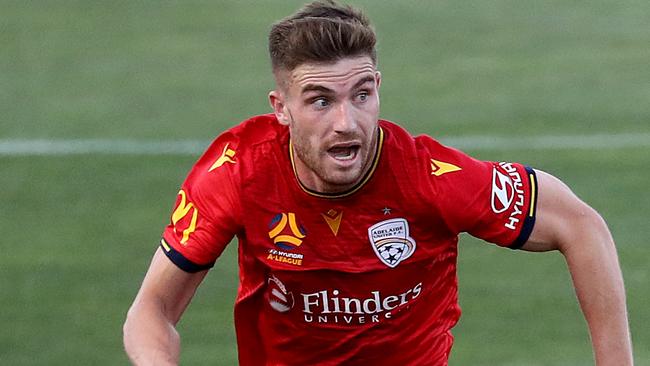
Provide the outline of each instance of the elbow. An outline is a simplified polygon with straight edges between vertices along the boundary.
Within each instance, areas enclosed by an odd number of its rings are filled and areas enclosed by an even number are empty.
[[[137,298],[127,312],[122,328],[122,337],[124,350],[130,360],[134,364],[138,364],[139,355],[138,344],[141,343],[141,338],[144,330],[148,322],[143,318],[144,316],[142,307]]]
[[[129,333],[131,326],[133,315],[133,307],[131,307],[127,312],[124,322],[122,326],[122,335],[126,345],[127,336]]]
[[[130,340],[133,327],[134,317],[134,304],[128,311],[125,318],[122,328],[122,332],[123,344],[125,352],[129,355],[131,354],[130,349]]]
[[[594,209],[586,204],[582,204],[574,213],[573,217],[567,224],[565,229],[557,241],[557,249],[565,255],[573,250],[588,251],[593,250],[597,246],[610,250],[614,249],[614,242],[608,227],[603,217]]]

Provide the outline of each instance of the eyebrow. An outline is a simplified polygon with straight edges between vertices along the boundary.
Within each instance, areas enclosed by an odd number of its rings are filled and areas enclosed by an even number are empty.
[[[308,92],[314,91],[319,92],[326,94],[334,94],[334,92],[332,89],[316,84],[307,84],[302,88],[301,93],[304,94]]]
[[[361,79],[354,85],[352,89],[354,89],[358,88],[364,84],[370,82],[374,82],[376,77],[372,76],[369,75]]]
[[[302,88],[301,93],[302,94],[313,91],[320,92],[326,94],[335,94],[334,90],[321,85],[311,83],[306,85]],[[375,77],[368,75],[359,80],[352,88],[353,89],[359,88],[362,85],[366,83],[375,81]]]

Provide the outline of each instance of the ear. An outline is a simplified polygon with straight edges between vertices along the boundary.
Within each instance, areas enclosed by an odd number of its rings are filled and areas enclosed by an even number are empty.
[[[379,89],[381,84],[381,72],[377,71],[375,73],[375,78],[377,86],[377,89]]]
[[[272,108],[277,119],[281,124],[285,125],[289,125],[290,118],[288,111],[286,107],[285,96],[283,92],[277,89],[270,92],[268,96],[270,105]]]

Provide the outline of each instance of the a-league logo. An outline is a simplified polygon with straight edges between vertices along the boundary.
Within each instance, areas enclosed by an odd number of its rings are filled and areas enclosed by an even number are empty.
[[[395,218],[377,223],[368,229],[368,234],[371,245],[376,255],[383,263],[394,269],[398,264],[407,259],[414,253],[416,246],[414,239],[410,237],[408,222],[402,218]]]
[[[306,231],[297,221],[295,213],[290,212],[288,213],[281,213],[276,215],[269,224],[269,238],[273,239],[274,244],[279,247],[286,250],[291,250],[300,246],[306,236]]]

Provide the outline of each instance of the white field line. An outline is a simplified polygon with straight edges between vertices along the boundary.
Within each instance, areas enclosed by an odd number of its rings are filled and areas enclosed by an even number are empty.
[[[51,156],[97,154],[114,155],[199,155],[206,149],[210,142],[206,140],[149,140],[127,139],[0,139],[0,156]],[[464,150],[496,150],[501,151],[524,150],[593,150],[635,148],[650,148],[650,133],[637,133],[635,134],[555,135],[520,137],[490,136],[481,136],[439,137],[438,140],[447,145]]]
[[[0,139],[0,155],[11,156],[33,156],[98,154],[115,155],[197,155],[207,148],[209,141],[195,140],[170,140],[166,141],[160,140],[113,139]]]

